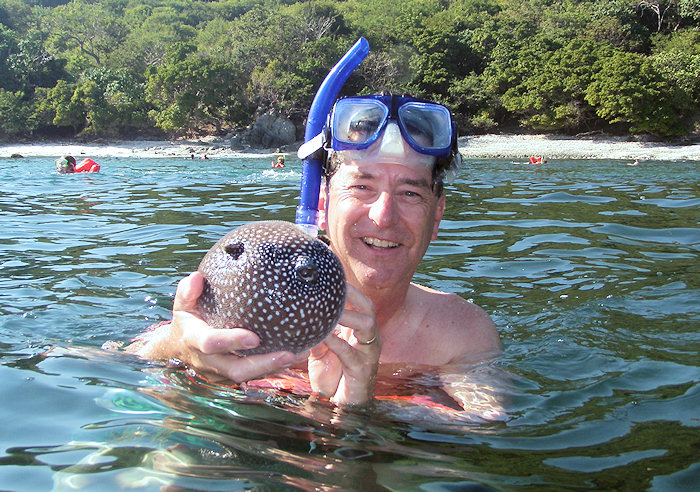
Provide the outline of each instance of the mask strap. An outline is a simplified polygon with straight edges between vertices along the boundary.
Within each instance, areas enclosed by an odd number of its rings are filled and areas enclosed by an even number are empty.
[[[309,157],[314,153],[319,150],[323,148],[326,142],[325,132],[323,131],[311,139],[303,143],[299,148],[297,154],[298,157],[303,160]]]

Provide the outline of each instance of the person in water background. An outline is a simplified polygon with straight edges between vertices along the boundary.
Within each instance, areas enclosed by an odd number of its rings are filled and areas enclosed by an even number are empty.
[[[347,304],[335,333],[308,353],[280,352],[241,357],[233,352],[253,348],[259,343],[257,336],[244,328],[218,331],[208,326],[198,313],[196,302],[203,288],[203,278],[197,271],[180,281],[174,298],[173,319],[138,338],[126,351],[152,359],[177,359],[203,375],[214,374],[239,383],[264,377],[294,366],[305,366],[312,390],[339,405],[361,405],[373,401],[378,367],[383,364],[402,364],[438,367],[487,359],[500,350],[499,334],[487,312],[455,294],[444,293],[411,282],[414,274],[431,241],[435,241],[446,204],[443,188],[446,176],[459,167],[456,127],[446,106],[399,96],[363,96],[337,100],[330,115],[329,139],[319,151],[325,155],[324,181],[319,194],[319,227],[326,231],[333,250],[343,263],[348,283]]]
[[[64,174],[75,173],[76,161],[74,157],[70,155],[66,155],[59,158],[55,161],[56,169],[57,167],[57,172]]]
[[[277,168],[284,168],[285,166],[285,159],[284,155],[278,155],[276,162],[272,162],[272,167]]]
[[[101,167],[98,163],[89,158],[83,159],[80,163],[76,163],[76,159],[70,155],[66,155],[56,159],[55,164],[58,172],[63,174],[80,173],[86,172],[90,173],[99,172]]]

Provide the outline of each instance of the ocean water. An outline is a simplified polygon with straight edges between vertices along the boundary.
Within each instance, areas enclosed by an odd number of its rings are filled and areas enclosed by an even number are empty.
[[[342,410],[295,392],[217,385],[176,369],[99,349],[105,341],[128,341],[151,324],[168,318],[177,281],[193,270],[209,247],[228,230],[249,221],[275,219],[294,221],[301,167],[292,158],[284,170],[270,170],[268,157],[214,160],[101,158],[99,175],[56,175],[52,157],[0,160],[0,490],[374,490],[419,491],[489,490],[697,490],[700,479],[700,220],[699,162],[647,162],[633,168],[620,161],[551,161],[538,167],[505,161],[471,160],[447,191],[448,206],[440,232],[415,277],[420,284],[456,293],[486,308],[498,326],[505,350],[492,361],[451,369],[447,375],[477,402],[494,399],[506,412],[496,421],[429,406],[410,399],[381,400],[369,411]],[[406,395],[434,390],[436,374],[425,368],[391,367],[382,376]]]

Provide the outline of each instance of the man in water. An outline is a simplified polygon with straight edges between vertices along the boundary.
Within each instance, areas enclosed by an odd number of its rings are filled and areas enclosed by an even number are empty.
[[[245,329],[214,330],[201,319],[195,306],[203,286],[203,278],[197,271],[180,282],[175,296],[172,322],[157,328],[127,348],[130,352],[152,359],[178,359],[201,373],[213,373],[237,382],[257,379],[300,364],[306,365],[312,389],[339,405],[365,404],[373,400],[378,366],[390,363],[439,366],[482,359],[501,349],[495,324],[482,309],[454,294],[447,294],[412,283],[412,278],[431,241],[436,238],[445,207],[443,184],[446,174],[459,165],[456,129],[448,109],[441,105],[398,96],[364,96],[337,100],[330,117],[330,141],[325,143],[326,162],[319,204],[319,227],[327,232],[333,250],[343,263],[348,283],[347,305],[335,333],[312,351],[297,355],[287,352],[239,357],[232,352],[254,347],[260,342],[255,334]]]

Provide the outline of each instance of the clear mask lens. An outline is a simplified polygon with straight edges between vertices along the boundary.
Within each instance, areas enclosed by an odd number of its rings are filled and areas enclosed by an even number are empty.
[[[370,164],[377,163],[400,164],[419,169],[426,168],[432,169],[435,162],[436,157],[429,155],[416,152],[403,138],[400,130],[397,124],[393,122],[389,122],[379,139],[374,138],[374,143],[365,149],[353,150],[345,150],[337,152],[344,161],[355,161]]]
[[[451,144],[452,136],[451,118],[448,110],[443,106],[432,104],[415,102],[407,103],[400,107],[398,111],[399,119],[403,126],[408,139],[412,140],[413,144],[420,148],[437,150],[442,149],[449,148]]]
[[[449,110],[442,105],[418,101],[408,98],[393,96],[370,96],[340,99],[335,105],[331,117],[331,149],[336,150],[359,150],[368,148],[380,137],[387,127],[388,122],[396,122],[403,138],[416,152],[433,156],[448,156],[451,151],[453,126]],[[392,104],[395,108],[392,115]]]
[[[388,108],[378,101],[370,100],[365,101],[359,100],[352,104],[342,104],[342,99],[338,104],[334,113],[333,126],[333,134],[338,141],[351,145],[360,146],[368,146],[376,140],[388,115]]]

